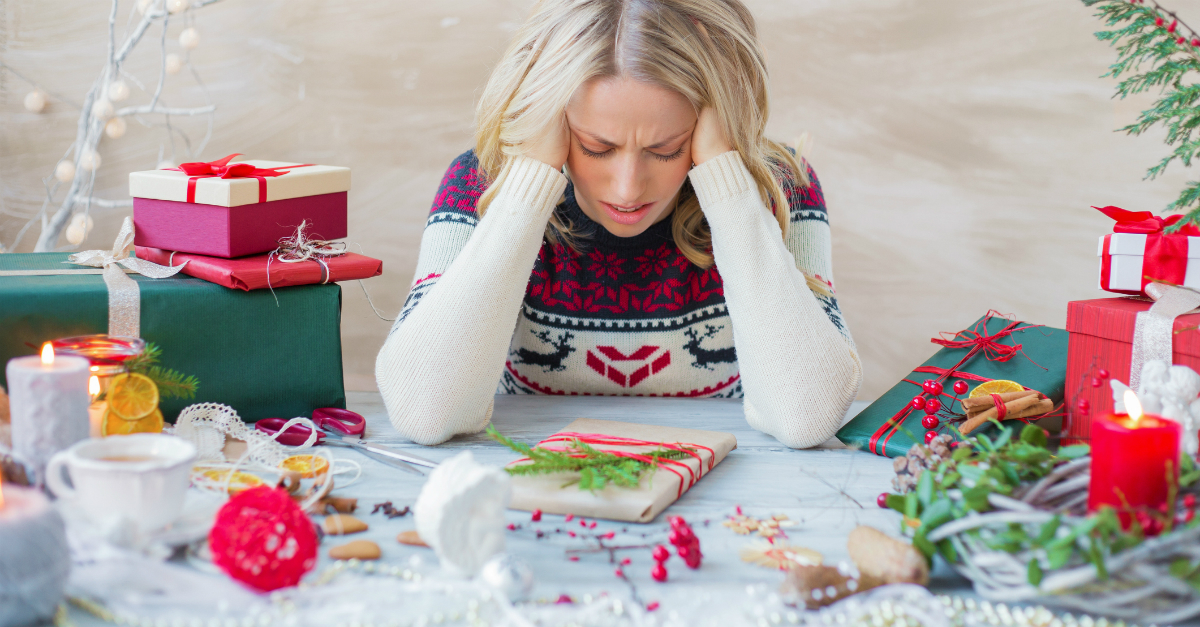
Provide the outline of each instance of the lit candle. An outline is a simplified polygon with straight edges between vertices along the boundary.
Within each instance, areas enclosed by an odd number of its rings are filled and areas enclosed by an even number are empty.
[[[101,437],[101,424],[107,408],[107,402],[95,400],[101,391],[101,385],[98,375],[92,375],[89,380],[89,393],[90,403],[88,408],[89,420],[89,437],[95,438]],[[97,367],[91,365],[91,371],[95,371]]]
[[[1167,502],[1170,483],[1178,481],[1180,461],[1179,446],[1182,427],[1176,422],[1149,415],[1143,415],[1141,406],[1136,396],[1130,389],[1125,392],[1125,404],[1128,414],[1112,415],[1097,418],[1092,424],[1091,439],[1091,462],[1088,508],[1093,512],[1104,506],[1111,506],[1119,511],[1122,524],[1127,527],[1131,521],[1130,509],[1156,509]]]
[[[62,599],[70,565],[69,549],[66,542],[63,519],[38,490],[4,484],[0,479],[0,627],[34,624],[51,621]]]
[[[39,356],[17,357],[8,362],[6,372],[9,389],[13,451],[34,466],[39,475],[53,454],[79,441],[88,437],[88,389],[89,361],[81,357],[69,356],[56,356],[51,346],[47,343]]]

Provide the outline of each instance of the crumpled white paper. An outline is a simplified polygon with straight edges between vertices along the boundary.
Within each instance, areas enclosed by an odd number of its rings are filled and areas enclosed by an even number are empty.
[[[511,480],[503,469],[476,463],[470,451],[465,451],[439,464],[430,474],[414,506],[416,528],[422,540],[435,550],[446,569],[456,574],[469,577],[476,575],[488,559],[504,551],[506,524],[505,512],[511,497]]]

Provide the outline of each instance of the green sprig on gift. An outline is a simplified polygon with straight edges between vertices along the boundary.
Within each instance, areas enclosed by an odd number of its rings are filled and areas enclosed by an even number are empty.
[[[1155,89],[1161,94],[1153,107],[1142,112],[1136,122],[1120,129],[1128,134],[1139,135],[1159,124],[1167,130],[1165,143],[1173,148],[1171,153],[1147,171],[1146,179],[1156,179],[1173,161],[1178,160],[1187,168],[1200,153],[1200,138],[1195,135],[1200,122],[1200,84],[1185,84],[1185,79],[1193,79],[1200,70],[1200,34],[1183,23],[1174,12],[1167,10],[1154,0],[1149,3],[1124,0],[1082,0],[1087,7],[1098,7],[1097,16],[1113,29],[1095,33],[1095,37],[1116,47],[1118,58],[1105,76],[1120,79],[1116,94],[1121,98]],[[1167,207],[1167,211],[1185,213],[1184,219],[1166,229],[1169,234],[1188,224],[1200,224],[1200,181],[1189,181],[1177,199]]]
[[[529,462],[506,467],[505,471],[514,476],[521,476],[566,473],[577,473],[577,477],[564,483],[563,488],[578,483],[579,489],[596,492],[610,484],[626,488],[637,487],[644,473],[657,468],[659,459],[681,460],[693,458],[694,449],[674,450],[663,448],[637,454],[650,458],[652,463],[599,450],[577,439],[566,442],[566,451],[555,451],[534,447],[512,440],[489,425],[486,432],[488,436],[512,450],[528,458]]]
[[[1060,465],[1091,453],[1087,445],[1065,446],[1053,452],[1048,446],[1047,432],[1036,425],[1026,425],[1016,438],[1014,430],[993,421],[998,429],[995,440],[983,433],[957,446],[948,458],[920,474],[914,489],[904,494],[887,494],[886,506],[903,514],[901,529],[930,561],[939,553],[952,564],[961,561],[949,537],[933,544],[929,539],[934,530],[955,520],[994,510],[990,500],[992,495],[1008,496],[1053,472]],[[1036,556],[1028,561],[1028,583],[1037,586],[1047,572],[1085,563],[1093,564],[1103,579],[1107,577],[1105,563],[1107,557],[1140,544],[1147,536],[1146,530],[1135,517],[1128,531],[1123,530],[1117,511],[1108,507],[1084,518],[1056,515],[1037,527],[1013,523],[997,533],[993,527],[984,535],[977,529],[969,532],[989,548],[1012,554],[1032,554]],[[1179,484],[1173,485],[1169,501],[1174,504],[1178,489],[1195,484],[1200,478],[1200,471],[1189,456],[1183,455]],[[1164,534],[1171,532],[1175,522],[1175,512],[1173,508],[1164,513],[1148,513]],[[1186,580],[1194,578],[1200,586],[1200,566],[1187,562],[1176,566],[1181,572],[1187,570]],[[1199,518],[1185,526],[1200,524]]]
[[[161,398],[177,398],[185,400],[194,399],[199,385],[198,379],[192,375],[186,375],[175,370],[158,365],[162,349],[152,342],[148,342],[141,353],[126,360],[123,365],[126,372],[141,374],[152,380],[158,389]]]

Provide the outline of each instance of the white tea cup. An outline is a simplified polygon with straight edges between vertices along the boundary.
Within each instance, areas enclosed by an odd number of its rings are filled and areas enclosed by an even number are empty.
[[[76,503],[90,519],[98,521],[120,517],[127,519],[143,531],[153,531],[168,525],[180,516],[190,481],[190,472],[198,451],[191,442],[178,437],[161,434],[135,434],[82,441],[54,455],[47,464],[45,484],[56,497]],[[64,481],[64,469],[71,480],[71,486]]]

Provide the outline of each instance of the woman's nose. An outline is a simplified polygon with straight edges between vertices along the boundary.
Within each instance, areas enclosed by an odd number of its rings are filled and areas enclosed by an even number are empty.
[[[645,169],[636,155],[622,155],[620,159],[614,160],[615,173],[613,181],[614,185],[614,201],[624,206],[633,206],[642,200],[642,196],[645,189]]]

